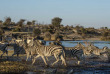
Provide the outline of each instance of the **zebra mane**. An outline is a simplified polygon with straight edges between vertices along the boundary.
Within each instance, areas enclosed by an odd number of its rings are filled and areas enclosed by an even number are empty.
[[[30,41],[31,42],[27,45],[30,46],[41,46],[42,45],[40,41],[41,40],[34,40]]]

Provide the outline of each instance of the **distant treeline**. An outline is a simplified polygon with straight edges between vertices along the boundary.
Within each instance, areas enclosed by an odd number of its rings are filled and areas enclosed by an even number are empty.
[[[100,37],[101,40],[110,40],[110,29],[107,27],[102,27],[98,29],[96,29],[93,27],[86,28],[82,26],[78,25],[74,26],[75,25],[67,25],[65,26],[61,24],[62,20],[62,19],[58,17],[54,17],[51,21],[51,24],[44,24],[38,23],[34,20],[30,21],[26,21],[25,19],[21,19],[17,22],[11,21],[13,20],[9,17],[8,16],[5,20],[5,21],[0,20],[0,36],[4,36],[4,33],[7,32],[29,32],[33,33],[31,35],[29,34],[31,36],[35,37],[39,37],[43,38],[45,37],[49,37],[49,35],[53,35],[57,38],[54,39],[58,38],[63,39],[67,38],[66,39],[70,38],[68,39],[72,39],[79,38],[83,39],[87,38]]]

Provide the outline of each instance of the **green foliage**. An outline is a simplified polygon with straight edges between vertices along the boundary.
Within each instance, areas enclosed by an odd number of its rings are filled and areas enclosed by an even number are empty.
[[[42,30],[43,33],[48,32],[52,34],[54,34],[56,30],[54,26],[52,25],[47,25],[49,26],[45,26]]]
[[[25,20],[26,19],[20,19],[17,24],[19,28],[20,27],[21,28],[22,27]]]
[[[52,19],[52,23],[54,26],[59,28],[61,23],[62,19],[58,17],[56,17]]]
[[[51,40],[51,36],[50,32],[46,32],[44,36],[44,40]]]
[[[2,24],[6,26],[7,26],[11,24],[11,19],[12,18],[8,17],[4,20],[6,21]]]
[[[107,37],[109,33],[110,32],[104,32],[102,35],[103,37]]]
[[[32,25],[35,25],[35,22],[37,21],[33,20],[32,21]]]
[[[33,22],[27,21],[27,25],[31,25],[32,23]]]
[[[46,32],[45,35],[47,37],[51,36],[52,35],[48,32]]]
[[[16,32],[20,32],[20,28],[16,27],[18,28],[16,28],[11,31]]]
[[[101,27],[101,29],[106,29],[107,31],[108,27]]]
[[[86,34],[87,32],[88,31],[84,28],[80,28],[82,34]]]
[[[33,30],[33,35],[35,36],[39,36],[41,34],[41,30],[37,28]]]
[[[103,33],[102,34],[101,40],[108,41],[110,41],[109,33],[110,32],[106,31]]]

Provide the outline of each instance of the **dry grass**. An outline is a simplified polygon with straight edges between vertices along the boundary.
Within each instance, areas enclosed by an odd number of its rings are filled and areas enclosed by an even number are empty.
[[[16,62],[8,61],[4,61],[6,62],[1,62],[0,65],[0,73],[19,73],[24,72],[30,70],[29,68],[31,68],[25,64],[24,64],[20,62]]]
[[[7,60],[5,56],[6,56],[6,54],[2,55],[5,57],[1,58],[0,59],[0,73],[22,73],[28,71],[29,71],[33,68],[35,68],[31,65],[26,64],[26,62],[24,61],[19,61],[21,62],[17,61],[13,61]],[[8,52],[8,56],[11,57],[14,51],[13,50],[9,50]],[[0,51],[0,56],[2,53],[2,51]],[[20,57],[23,56],[25,55],[20,55]],[[16,55],[15,58],[17,58]]]

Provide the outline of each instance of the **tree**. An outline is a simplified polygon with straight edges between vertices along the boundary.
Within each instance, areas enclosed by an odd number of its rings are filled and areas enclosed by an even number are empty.
[[[103,37],[107,37],[109,34],[109,32],[104,32],[103,35]]]
[[[17,22],[18,27],[22,28],[20,27],[22,27],[25,20],[26,19],[20,19],[18,23]]]
[[[32,23],[33,22],[27,21],[27,25],[31,25]]]
[[[32,25],[35,25],[35,22],[37,21],[33,20],[32,21]]]
[[[86,34],[87,32],[88,31],[84,28],[80,28],[82,34]]]
[[[39,36],[41,34],[41,30],[37,28],[36,27],[33,31],[33,33],[34,37]]]
[[[3,21],[1,19],[0,21],[0,25],[2,25]]]
[[[11,19],[12,18],[8,17],[4,20],[6,21],[2,24],[6,26],[11,24]]]
[[[52,19],[52,24],[56,27],[60,28],[60,26],[62,19],[58,17],[56,17]]]

